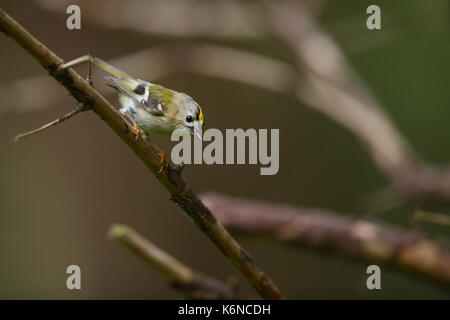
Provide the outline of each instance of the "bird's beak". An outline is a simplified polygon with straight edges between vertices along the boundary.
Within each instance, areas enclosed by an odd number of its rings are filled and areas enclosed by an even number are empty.
[[[201,142],[202,140],[202,124],[200,122],[196,122],[195,124],[194,122],[193,132],[196,137],[200,139]]]

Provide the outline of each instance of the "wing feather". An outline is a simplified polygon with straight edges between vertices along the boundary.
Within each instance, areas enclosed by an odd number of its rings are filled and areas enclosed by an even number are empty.
[[[149,96],[149,89],[150,83],[144,81],[139,79],[129,78],[118,78],[109,76],[105,76],[105,78],[112,82],[114,87],[122,93],[131,98],[132,98],[135,103],[146,108],[146,110],[155,116],[162,116],[163,114],[160,104]]]

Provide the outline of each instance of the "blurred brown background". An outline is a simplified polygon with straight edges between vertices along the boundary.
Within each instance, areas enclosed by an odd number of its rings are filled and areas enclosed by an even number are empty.
[[[68,95],[63,103],[32,112],[5,112],[0,117],[0,257],[0,298],[17,299],[159,299],[180,297],[159,274],[116,243],[107,239],[106,232],[111,224],[117,222],[131,226],[191,267],[222,279],[237,273],[218,250],[169,199],[168,194],[120,139],[93,112],[84,113],[61,125],[14,144],[12,140],[17,133],[35,128],[73,109],[75,101]],[[183,176],[198,193],[212,190],[239,196],[314,207],[321,207],[362,217],[365,197],[388,183],[352,135],[331,120],[306,108],[293,99],[248,85],[186,73],[157,80],[165,86],[189,93],[203,108],[208,128],[280,128],[280,172],[274,176],[259,176],[259,166],[187,166]],[[445,166],[450,158],[450,143],[448,3],[444,0],[378,1],[382,9],[382,31],[370,31],[365,28],[366,10],[371,1],[348,0],[344,1],[330,0],[322,3],[319,21],[338,43],[353,67],[372,90],[394,122],[426,161]],[[239,240],[288,297],[302,299],[448,298],[448,291],[387,268],[382,268],[382,291],[364,290],[366,264],[309,250],[281,246],[271,242],[240,236]],[[107,60],[159,44],[171,42],[173,38],[132,31],[118,25],[112,28],[83,17],[90,8],[85,1],[82,5],[82,30],[67,31],[65,10],[48,10],[34,1],[0,1],[0,6],[61,57],[69,59],[89,53]],[[40,66],[13,41],[0,34],[0,83],[45,74]],[[222,43],[276,57],[283,57],[283,51],[271,39],[227,40]],[[413,207],[404,205],[376,218],[406,227]],[[71,264],[80,265],[82,273],[82,291],[69,291],[66,287],[66,267]],[[448,240],[449,228],[426,225],[424,231],[442,240]],[[114,93],[99,80],[95,87],[117,106]],[[153,138],[155,142],[168,151],[171,145],[165,138]],[[146,80],[152,81],[152,70],[141,70]],[[448,205],[429,208],[449,213]],[[65,93],[64,88],[55,84],[52,90]],[[128,6],[138,5],[140,1],[127,1]],[[108,1],[108,6],[114,6],[116,1]],[[240,285],[250,290],[244,280]],[[96,76],[103,74],[94,68]],[[1,100],[0,108],[7,108]]]

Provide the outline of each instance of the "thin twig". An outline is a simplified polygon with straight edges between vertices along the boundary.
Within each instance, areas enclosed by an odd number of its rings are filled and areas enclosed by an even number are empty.
[[[90,109],[89,106],[81,105],[83,106],[78,107],[70,112],[55,120],[51,121],[51,122],[44,125],[37,129],[23,133],[22,133],[18,135],[14,138],[14,142],[16,142],[21,139],[32,135],[38,133],[55,125],[65,121],[80,113],[81,112],[86,111]],[[86,80],[91,87],[93,87],[93,82],[91,72],[91,64],[89,60],[88,62],[88,69],[87,73]]]
[[[160,158],[157,147],[141,138],[136,140],[132,129],[120,113],[79,75],[72,69],[60,71],[58,67],[64,62],[1,9],[0,10],[0,30],[13,39],[19,44],[43,66],[56,80],[62,84],[75,99],[84,105],[92,107],[93,111],[114,130],[127,145],[133,150],[171,195],[171,199],[181,207],[193,220],[202,231],[220,248],[225,255],[250,283],[263,298],[270,299],[282,299],[283,297],[279,290],[270,278],[257,266],[253,260],[218,221],[207,207],[201,202],[192,189],[188,187],[176,170],[170,165],[162,173],[158,174],[160,167]]]
[[[189,298],[200,299],[243,299],[244,297],[236,292],[235,288],[226,283],[193,270],[157,246],[134,230],[127,226],[115,224],[111,226],[108,233],[111,238],[118,241],[135,253],[151,266],[161,272],[172,284],[177,289],[186,294]]]
[[[229,0],[202,1],[194,0],[173,1],[157,0],[140,1],[130,6],[126,2],[116,1],[112,4],[99,1],[78,1],[80,7],[90,9],[83,12],[84,18],[110,28],[117,28],[146,33],[172,37],[199,37],[216,38],[220,37],[229,38],[252,38],[259,35],[265,26],[264,17],[260,14],[261,8],[258,2]],[[56,12],[60,12],[73,2],[61,0],[57,1],[38,1],[38,5]],[[149,20],[148,12],[152,13]]]
[[[68,113],[59,118],[52,121],[34,130],[29,131],[18,135],[14,138],[14,142],[16,142],[21,139],[28,137],[58,124],[67,120],[80,113],[81,112],[85,111],[88,109],[84,106],[80,106]]]
[[[450,247],[445,244],[432,240],[417,232],[393,227],[380,223],[348,217],[325,210],[312,208],[304,208],[245,199],[216,194],[206,194],[201,197],[206,205],[213,211],[221,222],[231,230],[243,233],[268,237],[282,243],[323,250],[342,254],[353,258],[390,266],[407,271],[450,288]]]

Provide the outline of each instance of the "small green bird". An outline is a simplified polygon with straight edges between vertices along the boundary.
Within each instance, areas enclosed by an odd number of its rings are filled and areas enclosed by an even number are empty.
[[[174,130],[182,130],[197,137],[202,141],[202,130],[204,122],[204,118],[201,107],[189,95],[166,88],[162,86],[134,78],[113,66],[98,58],[87,55],[65,63],[62,67],[65,69],[87,61],[91,62],[112,75],[104,77],[111,82],[111,86],[117,90],[119,94],[119,100],[121,107],[119,111],[124,115],[128,116],[132,120],[137,136],[143,133],[147,134],[166,135],[171,135]],[[138,130],[143,130],[140,134]]]

